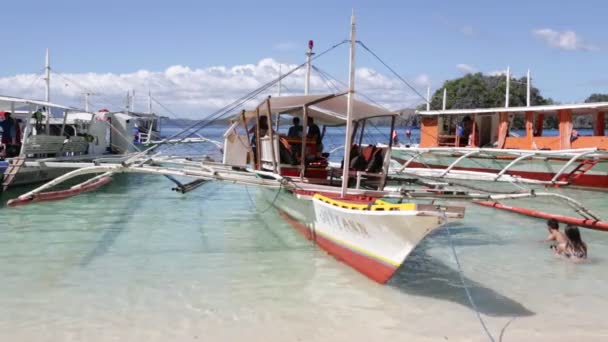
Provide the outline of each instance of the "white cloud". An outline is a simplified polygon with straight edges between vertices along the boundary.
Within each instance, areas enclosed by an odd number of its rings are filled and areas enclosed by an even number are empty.
[[[475,67],[467,64],[457,64],[456,67],[458,70],[464,74],[475,73],[478,71]]]
[[[426,74],[421,74],[414,78],[414,85],[418,87],[426,87],[430,86],[431,82],[430,77]]]
[[[279,74],[279,63],[273,59],[267,58],[256,63],[231,66],[215,66],[199,69],[181,65],[175,65],[161,71],[140,70],[125,74],[104,73],[52,74],[51,79],[51,100],[56,103],[84,108],[84,92],[91,92],[95,94],[89,98],[93,109],[107,108],[111,110],[120,110],[124,108],[127,91],[135,90],[135,109],[141,111],[147,109],[147,95],[149,89],[153,97],[170,109],[180,117],[202,118],[276,78]],[[398,79],[369,68],[359,68],[356,73],[357,91],[368,96],[378,103],[391,109],[398,109],[417,104],[421,100]],[[35,99],[44,99],[44,87],[42,75],[27,74],[5,77],[0,77],[0,94]],[[282,94],[302,94],[304,85],[304,72],[302,68],[283,80]],[[347,86],[335,82],[339,89],[329,89],[326,81],[313,71],[311,78],[311,93],[322,93],[343,91]],[[427,86],[431,82],[427,74],[421,74],[409,81],[413,86],[419,89]],[[274,85],[248,103],[251,107],[268,95],[276,95],[278,86]],[[280,64],[283,75],[297,65]],[[161,114],[170,115],[165,110],[154,104],[153,109]]]
[[[573,31],[565,31],[561,32],[548,28],[544,28],[540,29],[532,30],[533,35],[545,42],[545,43],[551,47],[559,49],[572,51],[577,50],[596,50],[596,47],[587,43]]]

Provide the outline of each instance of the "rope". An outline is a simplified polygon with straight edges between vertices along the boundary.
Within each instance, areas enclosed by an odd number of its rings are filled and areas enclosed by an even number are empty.
[[[456,251],[452,238],[451,231],[449,225],[445,225],[445,229],[447,230],[449,242],[453,256],[455,261],[462,285],[464,289],[469,302],[471,306],[475,312],[478,319],[490,342],[495,342],[495,339],[489,331],[483,319],[475,302],[465,281],[464,274],[459,260]],[[447,223],[447,219],[443,211],[442,221]],[[503,330],[504,333],[504,327]],[[501,335],[502,338],[502,332]]]
[[[213,113],[205,118],[205,121],[202,120],[195,123],[182,132],[175,134],[172,138],[179,136],[188,130],[193,129],[197,126],[202,125],[193,132],[190,135],[214,123],[214,121],[221,118],[246,102],[252,99],[264,91],[276,84],[276,83],[292,74],[306,65],[306,63],[302,63],[288,72],[268,82],[257,89],[236,100]],[[341,42],[334,45],[312,58],[311,60],[316,60],[339,46],[345,44],[347,40]]]
[[[358,41],[356,42],[360,45],[367,51],[372,55],[382,64],[389,70],[400,80],[408,87],[426,103],[429,103],[427,99],[422,95],[411,85],[392,68],[370,49],[362,42]]]
[[[108,104],[115,106],[116,103],[114,101],[110,100],[106,97],[101,95],[101,93],[97,92],[94,91],[82,85],[70,78],[54,71],[54,69],[50,69],[54,76],[55,75],[58,76],[64,80],[73,84],[74,85],[91,94],[95,94],[97,95]],[[123,107],[120,105],[115,107]]]
[[[281,181],[276,193],[273,199],[265,209],[261,211],[257,211],[258,214],[262,214],[266,212],[273,207],[282,189],[283,185],[283,181]],[[246,191],[249,199],[253,207],[255,204],[248,190],[249,186],[246,185],[245,188]]]

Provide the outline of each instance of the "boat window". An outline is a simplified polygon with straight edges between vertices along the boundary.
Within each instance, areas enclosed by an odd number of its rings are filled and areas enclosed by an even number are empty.
[[[514,113],[510,115],[509,130],[509,136],[514,137],[526,137],[526,117],[525,113]]]
[[[535,127],[535,136],[555,136],[559,135],[558,124],[559,122],[558,118],[557,113],[545,113],[543,116],[543,123],[542,127]]]

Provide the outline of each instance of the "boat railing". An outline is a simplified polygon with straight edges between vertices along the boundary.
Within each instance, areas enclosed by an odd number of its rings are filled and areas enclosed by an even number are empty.
[[[149,133],[139,132],[137,136],[137,143],[144,144],[145,144],[149,143],[150,137]]]
[[[31,155],[36,156],[53,154],[51,155],[56,155],[71,154],[69,155],[85,154],[87,151],[89,143],[84,137],[76,136],[72,136],[68,138],[61,136],[36,135],[28,138],[24,146],[23,153],[25,155]]]
[[[528,159],[537,158],[568,158],[568,160],[553,177],[547,184],[562,184],[560,178],[574,163],[582,158],[592,158],[597,159],[604,158],[608,158],[608,151],[596,148],[574,149],[556,151],[546,150],[521,150],[499,149],[473,148],[419,148],[410,150],[406,149],[399,150],[402,152],[411,153],[411,157],[397,170],[397,173],[403,173],[406,168],[413,162],[425,154],[436,153],[444,153],[459,156],[453,162],[444,169],[435,177],[443,178],[452,172],[454,168],[464,160],[476,156],[481,156],[495,158],[501,155],[511,155],[516,157],[512,161],[499,171],[494,178],[493,181],[501,180],[510,169],[516,165]]]

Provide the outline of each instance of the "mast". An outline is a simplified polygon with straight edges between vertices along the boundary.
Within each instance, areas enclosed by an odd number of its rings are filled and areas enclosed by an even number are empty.
[[[342,181],[342,188],[341,192],[342,198],[347,194],[349,170],[350,161],[352,121],[353,104],[355,88],[355,56],[356,34],[356,27],[354,9],[351,18],[350,50],[350,55],[349,66],[350,70],[349,77],[349,87],[347,97],[347,107],[346,130],[344,149],[344,157]]]
[[[447,100],[447,88],[444,88],[443,95],[443,97],[442,110],[446,110]]]
[[[151,92],[149,89],[148,96],[148,113],[151,114],[152,114],[152,101]]]
[[[50,63],[49,50],[47,47],[46,51],[45,68],[45,100],[46,102],[50,102]]]
[[[133,88],[132,90],[131,103],[130,108],[132,112],[135,112],[135,106],[134,108],[135,100],[135,91]]]
[[[313,40],[309,40],[308,45],[308,49],[306,53],[306,68],[305,87],[304,91],[305,95],[309,95],[310,86],[311,64],[311,58],[314,54],[312,51],[314,44]]]
[[[427,86],[427,97],[426,102],[427,100],[426,106],[426,110],[429,111],[430,111],[430,105],[431,101],[430,94],[430,86]]]
[[[509,101],[510,83],[510,68],[508,65],[506,73],[506,83],[505,102],[505,108],[508,108],[509,106]]]
[[[49,50],[47,47],[46,51],[45,66],[45,100],[46,102],[50,102],[50,63]],[[50,123],[51,109],[48,105],[47,107],[46,118],[46,134],[49,135],[50,133]]]
[[[531,78],[530,69],[528,69],[527,74],[527,89],[526,102],[528,107],[532,106],[531,105]]]
[[[85,93],[85,112],[89,112],[89,97],[90,93],[86,92]]]
[[[281,96],[281,89],[282,91],[281,80],[282,73],[281,66],[282,66],[279,62],[279,73],[278,88],[278,92],[277,96]]]
[[[127,91],[126,102],[125,109],[126,107],[126,112],[127,114],[130,110],[130,91]]]

